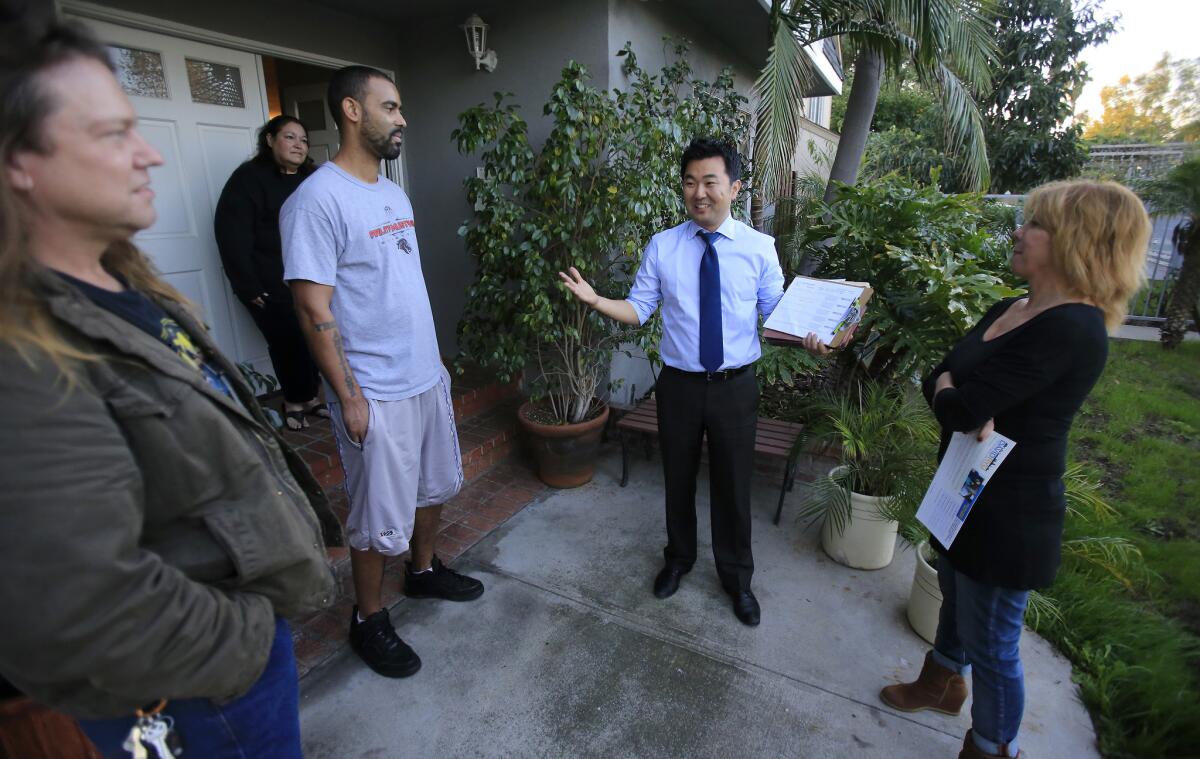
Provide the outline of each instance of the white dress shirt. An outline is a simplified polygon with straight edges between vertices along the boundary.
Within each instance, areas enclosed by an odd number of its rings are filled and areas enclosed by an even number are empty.
[[[705,240],[697,235],[702,228],[693,221],[689,221],[655,235],[646,248],[628,299],[643,324],[662,305],[663,333],[660,350],[664,364],[684,371],[703,372],[699,352],[699,266],[705,250]],[[772,237],[759,232],[729,216],[716,231],[719,235],[714,242],[720,269],[722,325],[724,361],[720,369],[734,369],[751,363],[760,357],[759,317],[767,318],[782,298],[784,281]]]

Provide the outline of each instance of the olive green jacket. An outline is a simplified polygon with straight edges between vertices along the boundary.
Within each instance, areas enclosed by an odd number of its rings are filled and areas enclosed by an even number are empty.
[[[101,359],[76,363],[77,383],[72,388],[46,356],[24,357],[0,343],[0,674],[28,696],[82,718],[123,716],[160,698],[208,697],[221,702],[244,694],[265,670],[277,615],[292,617],[316,611],[333,601],[335,582],[322,545],[342,545],[341,528],[313,475],[269,423],[239,371],[218,351],[206,329],[175,303],[159,303],[227,375],[239,398],[236,402],[215,389],[162,342],[97,305],[59,277],[43,269],[32,284],[70,343]]]

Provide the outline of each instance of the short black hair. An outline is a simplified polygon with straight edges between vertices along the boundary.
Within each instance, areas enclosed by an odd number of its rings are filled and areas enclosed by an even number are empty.
[[[337,126],[341,129],[344,116],[341,105],[346,96],[352,98],[360,103],[364,101],[368,81],[376,77],[392,81],[384,72],[371,67],[355,65],[336,70],[329,82],[327,92],[327,104]]]
[[[714,157],[721,157],[724,162],[727,174],[731,183],[740,179],[742,159],[733,144],[728,141],[704,137],[694,139],[683,152],[680,165],[681,177],[686,175],[688,165],[692,162]]]

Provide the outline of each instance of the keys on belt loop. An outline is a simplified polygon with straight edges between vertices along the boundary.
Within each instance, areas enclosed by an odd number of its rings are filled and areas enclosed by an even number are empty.
[[[131,753],[134,759],[151,759],[150,752],[152,751],[156,759],[175,759],[183,755],[183,746],[178,734],[174,730],[174,718],[162,713],[167,703],[164,698],[155,706],[148,710],[137,709],[135,723],[123,744],[123,749]]]

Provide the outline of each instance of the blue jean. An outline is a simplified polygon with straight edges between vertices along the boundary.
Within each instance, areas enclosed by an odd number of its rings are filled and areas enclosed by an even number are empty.
[[[938,580],[943,597],[933,652],[934,659],[940,664],[965,676],[969,672],[972,676],[973,705],[971,713],[975,743],[987,754],[1002,755],[1002,744],[1006,744],[1009,757],[1017,754],[1017,739],[1024,708],[1024,680],[1018,645],[1029,591],[1009,589],[977,582],[953,568],[945,557],[938,557]]]
[[[298,759],[302,758],[298,709],[298,676],[289,626],[281,617],[277,621],[274,639],[266,670],[246,694],[226,704],[218,705],[209,699],[199,698],[170,701],[163,712],[174,719],[175,730],[181,737],[185,756],[197,759]],[[134,716],[100,720],[79,720],[82,729],[106,758],[126,758],[131,755],[121,747],[134,725]]]

